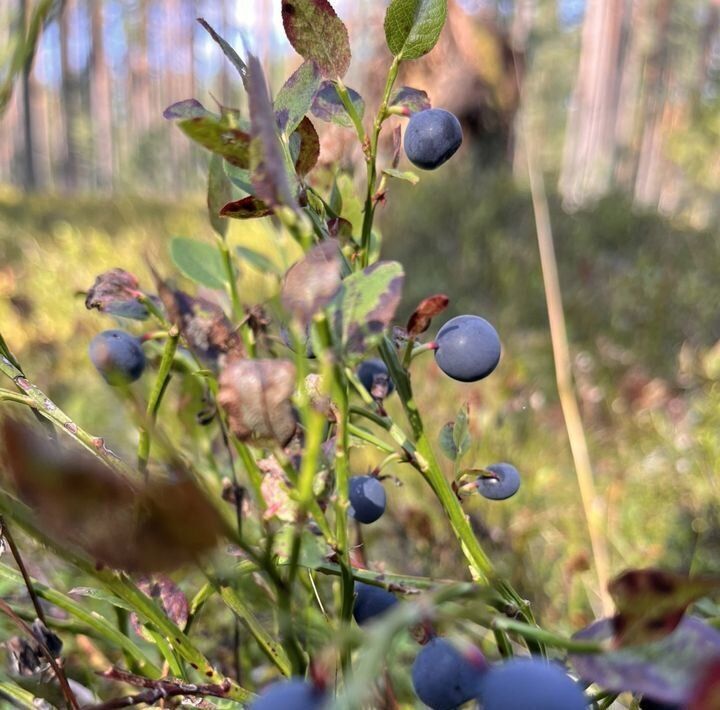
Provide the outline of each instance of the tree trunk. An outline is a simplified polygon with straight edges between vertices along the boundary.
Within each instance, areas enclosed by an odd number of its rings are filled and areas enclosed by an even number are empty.
[[[102,189],[111,189],[113,180],[113,141],[112,128],[111,79],[108,65],[105,57],[103,35],[103,3],[92,0],[87,0],[90,15],[92,46],[90,57],[90,98],[93,126],[94,164],[97,186]]]
[[[61,170],[62,174],[62,182],[65,188],[69,190],[76,189],[78,182],[77,148],[75,138],[75,123],[74,118],[76,113],[75,90],[75,79],[72,73],[69,60],[69,50],[70,16],[74,7],[74,0],[65,0],[59,19],[60,58],[61,72],[61,101],[63,121],[64,141],[64,153]]]
[[[37,187],[37,182],[34,151],[34,126],[32,106],[33,100],[33,87],[31,79],[32,66],[34,53],[24,65],[21,74],[22,125],[23,135],[23,143],[22,164],[23,168],[22,185],[25,191],[34,191]],[[28,7],[27,0],[20,0],[19,11],[19,34],[23,39],[26,35],[28,16]]]

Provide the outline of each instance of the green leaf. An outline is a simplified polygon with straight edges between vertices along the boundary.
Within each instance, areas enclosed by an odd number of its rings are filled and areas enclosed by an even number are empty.
[[[252,267],[261,272],[269,272],[281,277],[284,275],[284,271],[266,256],[247,247],[237,246],[236,251],[241,260],[248,262]]]
[[[205,114],[178,121],[178,127],[192,140],[208,150],[221,156],[230,163],[240,168],[248,168],[250,160],[250,135],[246,132],[229,124],[229,116],[221,117],[208,112]]]
[[[428,53],[436,44],[447,17],[447,0],[392,0],[386,13],[384,25],[387,44],[393,55],[403,60],[416,59]]]
[[[198,18],[198,21],[211,36],[216,43],[220,46],[223,52],[239,73],[245,89],[248,90],[248,68],[231,45],[225,40],[202,18]]]
[[[458,452],[458,458],[461,458],[469,449],[471,442],[471,436],[469,430],[469,404],[465,403],[458,412],[454,423],[453,434],[453,438],[455,446]]]
[[[210,162],[208,180],[207,203],[210,223],[217,234],[224,239],[228,228],[228,222],[226,218],[220,216],[220,212],[224,205],[232,200],[232,185],[225,172],[223,159],[217,155],[213,155]]]
[[[308,60],[303,63],[288,79],[278,93],[274,102],[274,109],[279,130],[287,137],[293,133],[310,109],[321,82],[321,76],[318,66],[314,61]]]
[[[236,167],[228,163],[225,166],[225,171],[228,178],[234,186],[246,193],[252,193],[253,188],[251,182],[250,171],[246,169]]]
[[[330,550],[317,536],[305,530],[302,534],[302,541],[298,563],[300,566],[310,569],[318,569],[327,563]],[[277,564],[281,565],[289,563],[294,537],[294,526],[284,526],[277,534],[274,540],[273,551],[277,558]]]
[[[282,0],[282,16],[284,28],[290,43],[297,52],[306,59],[315,61],[323,75],[327,77],[343,77],[347,71],[351,58],[351,53],[347,29],[327,0]]]
[[[324,121],[334,123],[343,127],[352,128],[354,124],[337,92],[335,83],[331,81],[324,81],[317,92],[312,105],[312,112],[314,116]],[[362,120],[365,108],[365,102],[357,91],[347,87],[348,95],[358,115]]]
[[[114,607],[123,609],[131,612],[135,609],[129,604],[118,597],[112,594],[100,589],[89,587],[76,587],[70,590],[69,594],[88,598],[107,603]]]
[[[443,453],[452,461],[456,461],[458,457],[458,451],[455,443],[453,434],[454,426],[454,422],[447,422],[441,429],[439,434],[438,441],[440,447]]]
[[[392,168],[385,168],[382,172],[390,177],[406,181],[414,185],[418,184],[420,177],[411,171],[403,171]]]
[[[391,323],[401,297],[404,275],[402,267],[398,262],[386,261],[373,264],[360,272],[356,272],[344,279],[339,293],[330,305],[330,322],[334,331],[337,344],[346,354],[363,354],[381,338],[385,330]]]
[[[176,237],[171,240],[170,247],[170,254],[173,262],[185,276],[202,285],[216,289],[224,289],[227,283],[222,259],[217,249],[209,244],[195,240],[182,237]]]

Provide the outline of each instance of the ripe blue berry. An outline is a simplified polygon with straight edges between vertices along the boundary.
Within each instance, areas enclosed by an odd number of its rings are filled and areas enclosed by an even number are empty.
[[[486,466],[486,470],[493,475],[481,475],[477,481],[477,488],[481,495],[488,499],[495,500],[504,500],[514,495],[518,490],[520,486],[520,477],[516,468],[510,464],[506,463],[499,463]]]
[[[436,337],[437,348],[435,352],[436,362],[443,372],[453,379],[464,382],[474,382],[487,377],[497,367],[501,353],[501,346],[497,332],[491,324],[481,317],[470,315],[464,315],[453,318],[443,325]]]
[[[461,125],[455,115],[443,109],[434,108],[421,111],[414,114],[410,119],[405,133],[404,142],[405,152],[408,158],[416,167],[426,170],[434,170],[451,158],[461,145],[463,137]]]
[[[486,671],[486,662],[479,650],[475,649],[475,658],[466,657],[448,641],[437,636],[429,641],[418,654],[412,666],[412,681],[415,692],[422,702],[434,710],[450,710],[468,701],[477,695],[481,676]]]
[[[372,358],[362,362],[359,366],[357,372],[358,377],[365,388],[374,398],[381,400],[390,395],[394,389],[394,383],[390,378],[388,370],[384,362],[378,358]]]
[[[250,710],[320,710],[325,700],[324,692],[302,679],[298,678],[292,678],[288,680],[275,682],[266,688],[262,693],[250,706]]]
[[[588,702],[580,686],[573,680],[558,666],[544,661],[525,658],[516,658],[496,666],[487,672],[481,681],[479,697],[484,710],[526,710],[531,707],[535,710],[586,710]]]
[[[350,505],[349,514],[361,523],[368,524],[372,523],[379,519],[385,511],[386,503],[386,495],[383,486],[376,477],[364,475],[351,477],[349,481],[349,499]]]
[[[90,359],[97,370],[108,383],[115,386],[126,385],[139,379],[143,372],[146,362],[145,356],[138,339],[122,330],[110,330],[99,333],[91,342],[89,348]]]
[[[359,582],[356,582],[354,586],[355,596],[353,611],[353,616],[357,624],[361,626],[384,613],[399,601],[396,596],[391,593],[379,587]]]

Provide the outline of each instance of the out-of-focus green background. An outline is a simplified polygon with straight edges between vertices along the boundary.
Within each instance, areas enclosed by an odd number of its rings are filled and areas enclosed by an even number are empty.
[[[465,504],[479,535],[502,571],[534,602],[544,623],[559,630],[573,630],[592,618],[596,587],[587,531],[555,383],[550,338],[519,117],[545,174],[577,390],[587,432],[613,571],[652,564],[683,570],[720,572],[720,498],[717,475],[720,462],[720,241],[717,236],[720,175],[720,7],[718,2],[537,0],[532,2],[451,1],[449,21],[436,52],[405,67],[401,82],[427,90],[433,103],[458,113],[466,139],[454,160],[416,185],[393,183],[379,212],[384,257],[402,260],[408,274],[402,316],[425,296],[441,291],[451,296],[451,314],[478,313],[496,324],[505,348],[501,365],[489,380],[465,386],[444,377],[428,354],[413,364],[413,379],[429,431],[437,431],[469,400],[476,443],[468,460],[477,465],[510,460],[523,475],[520,493],[504,504],[474,498]],[[129,453],[135,436],[116,396],[101,382],[85,355],[92,335],[114,325],[111,318],[85,310],[80,292],[109,267],[125,267],[150,287],[146,257],[170,274],[167,243],[174,234],[212,240],[204,204],[206,156],[160,116],[166,105],[191,96],[241,108],[245,102],[237,77],[192,18],[202,14],[240,48],[243,32],[265,61],[275,90],[298,63],[279,27],[279,3],[170,0],[52,2],[33,62],[13,73],[13,55],[38,2],[15,0],[0,5],[0,80],[15,78],[0,124],[0,329],[31,377],[79,422]],[[402,471],[402,486],[389,486],[389,514],[366,532],[370,562],[393,571],[454,577],[466,574],[459,553],[424,484]],[[382,42],[383,0],[352,1],[334,3],[351,31],[355,61],[347,82],[362,92],[374,112],[389,58]],[[352,132],[322,124],[322,160],[362,179]],[[278,237],[265,220],[231,225],[231,243],[251,245],[282,265]],[[277,290],[277,281],[246,266],[241,274],[240,294],[248,305],[265,301]],[[353,463],[360,470],[368,461],[359,453]]]

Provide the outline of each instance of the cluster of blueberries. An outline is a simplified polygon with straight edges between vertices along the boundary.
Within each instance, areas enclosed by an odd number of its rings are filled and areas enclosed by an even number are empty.
[[[586,710],[587,700],[579,684],[569,677],[560,666],[540,659],[520,657],[490,665],[480,650],[474,647],[461,650],[441,636],[434,636],[419,650],[412,667],[411,676],[415,693],[424,704],[433,710],[451,710],[476,699],[485,710]],[[294,678],[271,684],[252,705],[250,710],[323,710],[330,702],[323,689],[305,680]],[[399,601],[395,595],[377,586],[356,582],[353,615],[356,622],[363,626],[381,617]]]

